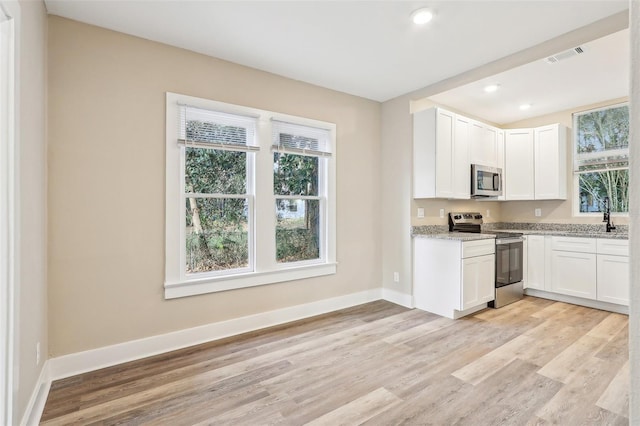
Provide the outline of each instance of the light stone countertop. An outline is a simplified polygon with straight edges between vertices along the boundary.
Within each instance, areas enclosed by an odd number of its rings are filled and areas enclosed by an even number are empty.
[[[619,232],[613,231],[609,233],[605,232],[568,231],[554,230],[531,230],[509,229],[504,230],[496,229],[495,232],[514,232],[521,233],[525,235],[545,235],[569,237],[590,238],[615,239],[628,239],[628,232]]]
[[[448,226],[444,225],[431,225],[412,227],[411,232],[412,237],[417,238],[427,238],[469,241],[496,238],[491,233],[492,231],[509,233],[507,232],[521,233],[525,235],[543,235],[573,237],[588,238],[617,239],[628,240],[628,225],[618,225],[618,229],[614,230],[609,233],[605,232],[605,227],[598,224],[546,224],[524,223],[499,223],[495,224],[487,224],[483,225],[483,230],[484,234],[470,234],[455,232],[448,232]]]
[[[414,238],[441,239],[449,240],[466,241],[472,241],[490,239],[495,239],[495,235],[489,234],[472,233],[450,232],[444,233],[417,234],[413,234]]]

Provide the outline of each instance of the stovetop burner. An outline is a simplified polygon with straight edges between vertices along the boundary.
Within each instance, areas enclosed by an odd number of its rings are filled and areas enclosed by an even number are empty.
[[[496,235],[496,238],[520,237],[524,234],[517,232],[507,232],[488,230],[483,231],[482,228],[483,218],[482,214],[475,212],[449,212],[449,231],[452,232],[481,233]]]
[[[460,232],[481,233],[481,225],[483,222],[482,215],[477,212],[449,212],[449,232]]]

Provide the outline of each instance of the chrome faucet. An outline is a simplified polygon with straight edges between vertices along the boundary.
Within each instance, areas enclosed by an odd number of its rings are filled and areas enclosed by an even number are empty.
[[[605,197],[604,200],[604,210],[603,222],[606,222],[606,232],[611,232],[611,230],[615,230],[616,228],[612,222],[611,223],[610,202],[609,197]]]

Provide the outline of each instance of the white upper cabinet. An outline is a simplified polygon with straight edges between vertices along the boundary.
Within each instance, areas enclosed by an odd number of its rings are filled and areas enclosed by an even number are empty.
[[[530,200],[534,199],[534,134],[533,129],[513,129],[506,130],[505,143],[505,169],[508,180],[503,177],[505,184],[505,188],[506,200]]]
[[[567,127],[557,124],[535,128],[502,130],[438,107],[413,113],[413,198],[470,199],[470,164],[501,168],[503,193],[497,200],[550,200],[567,199]]]
[[[512,129],[506,131],[505,146],[505,164],[503,177],[506,196],[506,200],[537,200],[566,199],[567,187],[566,127],[558,124],[530,129]]]
[[[449,198],[470,199],[470,170],[468,152],[468,138],[469,132],[467,120],[441,108],[433,108],[413,113],[413,198]]]
[[[477,121],[471,121],[471,131],[469,141],[470,164],[479,164],[492,167],[498,167],[498,146],[497,129]]]
[[[470,199],[470,181],[469,146],[469,130],[470,124],[467,118],[456,114],[454,129],[453,158],[452,176],[453,194],[452,198],[461,199]]]
[[[535,175],[535,194],[534,198],[537,200],[562,200],[566,199],[567,193],[567,162],[566,127],[559,124],[548,125],[550,126],[539,127],[534,129],[534,153]]]

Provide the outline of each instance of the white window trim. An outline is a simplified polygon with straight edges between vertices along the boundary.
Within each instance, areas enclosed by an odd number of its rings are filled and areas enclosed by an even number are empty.
[[[167,92],[166,97],[166,198],[165,235],[165,298],[169,299],[296,280],[335,274],[337,269],[336,256],[336,175],[335,124],[309,119]],[[184,171],[181,166],[184,160],[184,148],[177,143],[178,127],[178,104],[242,115],[258,116],[257,138],[261,149],[255,154],[256,172],[248,186],[253,185],[255,200],[250,194],[250,208],[254,208],[254,219],[250,229],[249,239],[254,239],[252,258],[254,267],[252,271],[234,270],[224,274],[196,274],[189,276],[184,275],[184,206],[179,202],[183,194]],[[331,135],[332,158],[327,159],[326,176],[326,197],[320,198],[323,211],[321,227],[325,234],[320,249],[321,259],[289,263],[277,263],[275,259],[275,199],[280,197],[273,194],[273,157],[271,135],[271,120],[282,121],[329,130]]]
[[[580,212],[579,183],[579,173],[575,171],[575,166],[577,151],[577,147],[578,141],[576,135],[577,130],[576,115],[582,113],[592,112],[624,106],[629,106],[629,102],[622,102],[601,107],[573,113],[572,122],[573,120],[572,139],[573,137],[572,157],[573,189],[572,216],[574,217],[593,218],[602,217],[603,212]],[[612,212],[610,217],[618,217],[629,218],[629,212]],[[629,166],[625,169],[629,170]]]

